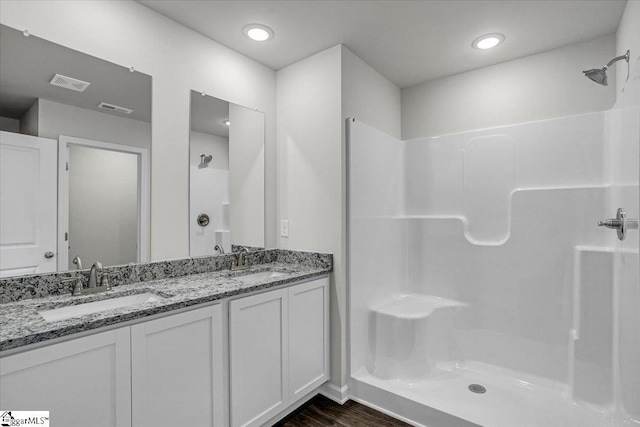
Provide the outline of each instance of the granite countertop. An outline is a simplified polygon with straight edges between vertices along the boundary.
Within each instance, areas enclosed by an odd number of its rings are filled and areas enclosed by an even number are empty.
[[[87,296],[56,295],[0,304],[0,352],[23,346],[141,318],[169,311],[269,288],[326,275],[331,272],[331,267],[313,266],[281,262],[256,265],[248,270],[234,271],[224,270],[115,286],[112,290]],[[37,312],[73,305],[147,292],[156,294],[161,298],[157,301],[138,304],[52,322],[48,322]],[[277,277],[251,281],[247,284],[236,277],[263,271],[276,271],[283,274]]]

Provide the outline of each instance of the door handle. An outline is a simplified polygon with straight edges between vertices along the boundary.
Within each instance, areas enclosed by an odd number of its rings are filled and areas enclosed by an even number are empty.
[[[626,217],[626,213],[623,208],[618,208],[616,218],[608,219],[603,221],[599,221],[597,225],[602,226],[612,229],[616,229],[618,237],[621,241],[625,239],[628,229],[638,229],[638,219],[629,219]]]
[[[56,255],[53,252],[49,251],[48,251],[44,253],[44,257],[47,259],[53,258]]]

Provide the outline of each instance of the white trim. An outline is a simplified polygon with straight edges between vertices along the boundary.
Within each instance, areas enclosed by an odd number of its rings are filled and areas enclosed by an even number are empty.
[[[352,398],[351,397],[348,392],[348,386],[346,385],[341,388],[331,383],[328,382],[319,387],[318,393],[322,395],[339,404],[342,405]]]
[[[149,212],[150,196],[149,158],[148,149],[79,138],[60,135],[58,148],[58,271],[68,271],[68,244],[65,240],[65,234],[69,228],[69,214],[68,209],[69,187],[68,176],[66,169],[66,165],[69,159],[69,153],[68,149],[70,145],[75,145],[138,155],[138,187],[140,196],[138,200],[137,255],[137,262],[147,262],[149,258],[149,240],[150,218]]]
[[[363,399],[355,397],[351,397],[351,400],[368,407],[379,412],[406,423],[416,427],[428,427],[427,425],[421,424],[403,416],[374,404],[371,403]]]

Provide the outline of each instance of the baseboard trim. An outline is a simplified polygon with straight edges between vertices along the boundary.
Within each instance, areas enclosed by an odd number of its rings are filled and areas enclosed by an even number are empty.
[[[346,385],[341,388],[331,383],[327,382],[319,388],[319,394],[320,394],[341,405],[342,405],[350,399],[348,392],[348,386]]]
[[[410,419],[396,413],[392,411],[386,409],[362,399],[355,397],[351,397],[351,400],[361,404],[393,418],[404,422],[410,425],[417,427],[429,427],[418,423]]]

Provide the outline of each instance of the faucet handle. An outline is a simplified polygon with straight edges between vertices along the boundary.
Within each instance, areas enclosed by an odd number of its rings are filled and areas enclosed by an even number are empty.
[[[82,276],[80,275],[74,275],[76,276],[65,279],[60,280],[61,283],[64,283],[75,282],[75,283],[72,289],[72,296],[79,295],[82,293],[83,287]]]
[[[100,286],[105,287],[107,287],[107,290],[110,290],[112,288],[111,284],[108,279],[109,278],[117,277],[120,275],[116,272],[111,271],[113,272],[103,272],[100,284]]]

